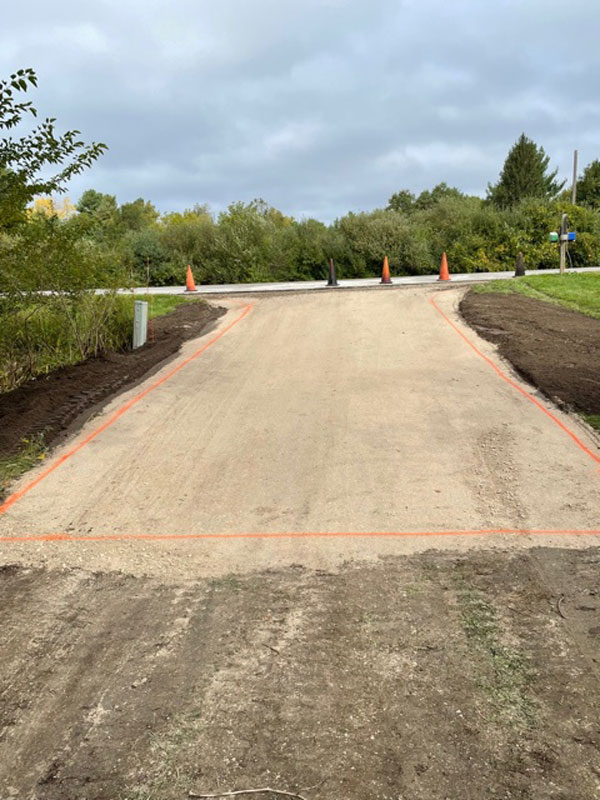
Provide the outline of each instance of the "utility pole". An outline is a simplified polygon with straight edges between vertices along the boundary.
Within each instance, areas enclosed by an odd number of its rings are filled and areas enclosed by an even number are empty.
[[[577,148],[574,152],[573,177],[572,190],[572,204],[574,205],[576,204],[577,190],[577,180],[578,158],[578,151]]]

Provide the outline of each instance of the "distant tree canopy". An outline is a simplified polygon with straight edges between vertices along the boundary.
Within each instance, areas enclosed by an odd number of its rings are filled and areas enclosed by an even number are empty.
[[[593,160],[585,169],[583,175],[577,182],[577,200],[579,204],[600,210],[600,160]]]
[[[46,118],[29,133],[19,138],[3,135],[0,141],[0,230],[5,230],[25,220],[27,216],[26,208],[36,195],[45,195],[64,192],[67,182],[92,164],[106,149],[106,145],[99,143],[88,145],[78,139],[79,130],[72,130],[60,135],[55,131],[55,118]],[[17,126],[28,115],[37,116],[37,112],[30,101],[18,101],[16,95],[25,92],[32,86],[37,86],[37,78],[33,69],[20,69],[5,80],[0,80],[0,131],[8,131]],[[48,168],[58,166],[59,170],[47,177]]]
[[[465,197],[459,190],[453,187],[449,187],[444,181],[434,187],[432,190],[425,190],[416,196],[408,190],[404,189],[392,195],[388,201],[387,210],[397,211],[408,214],[416,210],[422,210],[430,208],[440,202],[442,199],[451,198],[459,199]]]
[[[151,285],[182,284],[188,264],[192,266],[197,283],[211,283],[325,279],[330,257],[335,260],[339,278],[355,278],[380,275],[383,257],[387,255],[393,274],[432,274],[438,270],[442,253],[446,251],[452,272],[481,272],[511,269],[522,250],[528,269],[553,267],[558,264],[557,248],[547,240],[549,231],[556,229],[565,210],[578,236],[570,251],[575,267],[600,264],[600,160],[589,164],[578,184],[580,205],[572,206],[567,192],[557,196],[561,187],[543,149],[523,135],[509,152],[497,185],[490,187],[487,200],[466,194],[444,182],[416,194],[405,188],[392,194],[386,208],[348,213],[327,225],[315,219],[294,219],[260,199],[233,203],[216,214],[200,203],[190,209],[161,214],[151,202],[141,197],[119,204],[115,195],[91,189],[84,191],[75,207],[65,201],[60,205],[48,193],[30,197],[34,187],[64,187],[68,166],[52,181],[40,184],[15,171],[18,161],[5,159],[0,169],[0,181],[11,188],[10,203],[0,197],[0,293],[18,284],[28,273],[32,287],[50,286]],[[24,113],[23,109],[10,115],[10,101],[0,108],[7,125]],[[76,169],[82,169],[85,161],[75,159],[90,149],[83,149],[65,158]],[[20,91],[25,77],[12,76]],[[66,153],[56,139],[57,159]],[[7,219],[22,221],[11,228]],[[60,265],[69,261],[69,271]]]
[[[34,199],[33,206],[30,210],[32,216],[40,216],[50,219],[54,217],[64,220],[71,218],[77,211],[76,207],[73,205],[68,197],[64,197],[62,203],[59,203],[50,196],[38,196]]]
[[[101,229],[106,236],[116,237],[130,231],[141,231],[155,223],[159,217],[159,213],[152,203],[141,198],[118,206],[115,195],[101,193],[89,188],[84,192],[77,204],[77,210],[88,224],[97,229]]]
[[[539,147],[523,133],[508,154],[498,181],[495,185],[488,184],[488,202],[499,208],[510,208],[520,201],[529,198],[553,199],[561,190],[565,183],[556,181],[558,169],[548,174],[549,158],[545,153],[543,147]]]

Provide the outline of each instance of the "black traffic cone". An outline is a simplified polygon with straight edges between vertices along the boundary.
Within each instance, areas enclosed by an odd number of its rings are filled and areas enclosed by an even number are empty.
[[[336,278],[334,261],[331,257],[329,267],[329,276],[327,286],[330,287],[336,287],[339,285]]]
[[[515,275],[513,276],[518,277],[525,276],[525,269],[524,260],[522,252],[519,252],[517,261],[516,266]]]

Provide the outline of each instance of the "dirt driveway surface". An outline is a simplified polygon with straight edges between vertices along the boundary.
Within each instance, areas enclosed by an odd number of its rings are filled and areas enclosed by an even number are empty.
[[[577,431],[581,448],[560,426],[506,382],[461,339],[429,301],[432,294],[422,290],[391,290],[261,298],[252,308],[236,302],[216,327],[222,336],[65,461],[0,516],[0,536],[68,535],[82,539],[76,542],[3,542],[3,559],[63,564],[179,577],[222,574],[295,563],[328,568],[349,557],[366,558],[438,547],[498,546],[510,540],[523,546],[550,542],[539,535],[475,534],[459,537],[313,537],[131,540],[125,537],[313,533],[439,533],[488,530],[598,530],[599,526],[600,451],[597,441],[573,419],[554,410],[558,421]],[[75,443],[81,442],[140,391],[136,389],[118,399],[85,428]],[[440,309],[474,340],[475,334],[461,325],[454,310],[461,290],[434,294]],[[184,347],[182,361],[215,337],[214,331]],[[109,545],[85,540],[102,535],[121,537]],[[568,544],[591,545],[590,536],[571,536]],[[493,346],[478,339],[482,352],[495,358]],[[73,441],[55,453],[59,459],[72,451]],[[172,365],[148,381],[146,387],[172,371]],[[31,473],[18,488],[31,482]]]
[[[185,345],[180,358],[117,400],[20,483],[0,514],[0,689],[0,799],[42,800],[168,800],[206,792],[269,786],[298,793],[308,800],[600,799],[600,748],[598,674],[600,651],[599,519],[600,449],[592,431],[531,392],[456,315],[461,290],[380,290],[218,301],[230,309],[210,333]]]
[[[499,554],[478,551],[462,556],[425,554],[349,566],[334,573],[297,568],[177,585],[125,575],[9,568],[1,575],[0,670],[5,684],[0,709],[0,798],[59,800],[185,800],[189,791],[208,792],[268,786],[301,793],[308,800],[492,800],[500,798],[590,800],[600,797],[600,747],[598,677],[600,637],[599,549],[592,550],[533,550]]]

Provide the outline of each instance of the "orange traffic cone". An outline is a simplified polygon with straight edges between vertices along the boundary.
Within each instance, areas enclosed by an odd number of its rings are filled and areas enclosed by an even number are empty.
[[[382,273],[381,284],[390,285],[392,284],[392,281],[390,275],[389,263],[387,255],[384,257],[383,268]]]
[[[444,281],[449,281],[450,279],[447,258],[445,251],[442,256],[440,272],[439,279],[437,280]]]
[[[185,292],[195,292],[197,291],[192,271],[189,264],[187,268],[186,283],[186,287]]]

